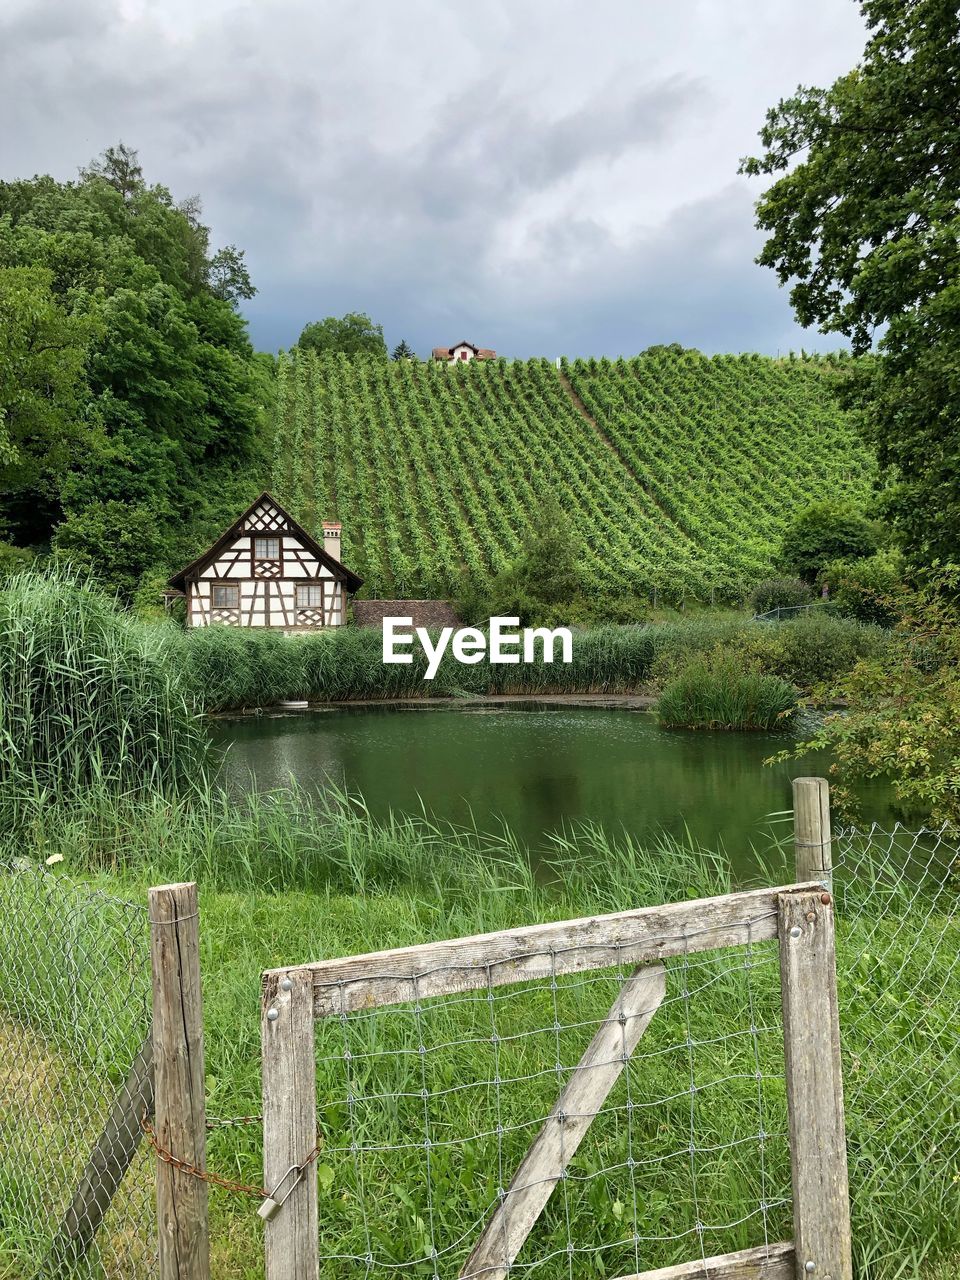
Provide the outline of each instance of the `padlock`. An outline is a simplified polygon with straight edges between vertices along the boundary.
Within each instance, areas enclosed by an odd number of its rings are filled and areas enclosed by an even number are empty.
[[[272,1197],[266,1197],[258,1208],[257,1213],[264,1221],[268,1221],[275,1217],[281,1207],[281,1203]]]

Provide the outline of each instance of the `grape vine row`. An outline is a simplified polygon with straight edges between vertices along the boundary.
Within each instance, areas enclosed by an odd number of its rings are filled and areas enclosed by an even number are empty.
[[[329,517],[343,521],[343,559],[365,578],[365,595],[445,597],[455,592],[464,572],[480,579],[509,562],[549,493],[568,511],[589,579],[600,591],[662,598],[736,599],[768,572],[785,521],[816,498],[862,499],[870,489],[875,464],[831,394],[842,365],[830,359],[801,361],[660,350],[630,360],[564,360],[561,372],[545,360],[438,365],[292,352],[282,356],[278,366],[271,484],[278,497],[310,529]]]

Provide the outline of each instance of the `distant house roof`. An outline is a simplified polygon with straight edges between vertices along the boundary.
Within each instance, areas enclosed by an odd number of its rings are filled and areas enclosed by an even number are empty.
[[[481,348],[466,340],[462,340],[447,347],[433,347],[433,358],[439,360],[449,360],[456,349],[463,347],[469,348],[477,359],[496,359],[496,351],[492,349]]]
[[[290,532],[300,539],[306,549],[331,571],[334,577],[343,582],[350,593],[356,592],[362,585],[362,579],[325,550],[322,544],[306,531],[268,492],[264,491],[241,514],[202,555],[168,579],[168,586],[176,591],[184,592],[188,580],[201,574],[205,568],[215,560],[223,550],[238,538],[250,532],[243,527],[246,521],[260,504],[265,501],[270,503],[282,519],[286,521]]]

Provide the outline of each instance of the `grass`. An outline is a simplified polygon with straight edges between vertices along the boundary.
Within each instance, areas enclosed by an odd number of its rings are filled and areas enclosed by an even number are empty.
[[[290,697],[321,701],[368,700],[430,696],[472,696],[505,694],[628,693],[654,686],[693,659],[722,647],[750,657],[761,671],[807,688],[852,666],[858,657],[878,652],[890,640],[881,629],[817,613],[782,623],[757,624],[729,614],[703,615],[642,625],[604,626],[576,631],[571,664],[493,665],[487,659],[473,666],[461,665],[446,652],[434,681],[424,681],[426,662],[418,646],[411,665],[383,665],[379,630],[349,627],[333,633],[285,637],[226,627],[200,628],[184,635],[168,627],[167,641],[198,705],[209,711],[264,706]]]
[[[81,795],[92,785],[132,794],[159,788],[171,789],[195,775],[204,755],[204,732],[189,704],[178,668],[171,661],[164,631],[145,626],[118,608],[115,602],[67,570],[55,569],[20,573],[7,581],[0,593],[0,792],[6,796],[31,791],[38,799]]]
[[[262,813],[242,844],[239,815],[225,834],[170,818],[166,841],[156,815],[126,833],[132,856],[119,857],[104,812],[53,822],[17,855],[35,868],[41,854],[62,853],[63,864],[2,878],[1,921],[18,901],[21,925],[12,943],[36,948],[33,989],[9,988],[11,931],[0,926],[0,1006],[14,1007],[40,1062],[56,1062],[58,1074],[90,1068],[131,987],[125,916],[101,897],[98,932],[62,931],[55,923],[79,909],[63,874],[86,875],[99,894],[143,900],[146,883],[178,874],[195,858],[201,889],[208,1112],[227,1117],[259,1111],[259,975],[263,968],[724,891],[731,883],[725,859],[673,841],[647,850],[591,827],[557,842],[556,877],[537,884],[510,833],[489,849],[477,835],[414,820],[375,824],[358,805],[329,813],[311,834],[302,830],[297,798],[293,795],[270,806],[270,850],[289,850],[282,865],[298,888],[275,875],[268,890],[257,883],[263,865],[242,853],[231,861],[225,849],[253,848],[265,828]],[[489,1043],[491,1009],[485,999],[425,1002],[420,1024],[409,1014],[357,1015],[346,1032],[355,1057],[353,1113],[345,1101],[344,1027],[336,1019],[318,1025],[318,1094],[325,1147],[321,1159],[321,1228],[324,1251],[365,1252],[364,1207],[377,1256],[396,1262],[423,1257],[431,1206],[438,1240],[468,1238],[496,1194],[496,1094],[469,1082],[520,1077],[500,1092],[503,1168],[512,1170],[557,1095],[556,1059],[572,1066],[614,996],[615,975],[606,970],[589,978],[560,978],[555,996],[544,983],[502,988],[495,1002],[500,1060]],[[696,1237],[667,1241],[694,1222],[731,1223],[749,1213],[763,1194],[772,1205],[789,1187],[775,947],[765,944],[690,965],[673,962],[668,1003],[658,1013],[631,1067],[632,1141],[645,1162],[632,1179],[627,1173],[626,1083],[619,1085],[572,1166],[566,1203],[573,1220],[584,1275],[625,1274],[635,1262],[633,1245],[609,1246],[636,1232],[661,1239],[641,1252],[641,1266],[665,1265],[697,1255]],[[960,1252],[960,1217],[944,1186],[944,1151],[957,1160],[956,1043],[958,917],[945,899],[932,911],[916,897],[905,922],[897,895],[872,894],[869,913],[852,885],[841,902],[840,970],[852,1185],[861,1274],[877,1280],[925,1276]],[[215,1189],[211,1197],[216,1275],[238,1280],[259,1276],[259,1236],[252,1204]],[[260,1178],[260,1140],[256,1128],[213,1131],[208,1163],[221,1174],[256,1183]],[[417,1042],[426,1043],[434,1136],[454,1145],[437,1146],[428,1176],[419,1142],[424,1127]],[[758,1217],[704,1238],[708,1252],[744,1247],[763,1237]],[[544,1253],[567,1240],[564,1200],[559,1190],[534,1239]],[[686,1149],[690,1132],[688,1034],[696,1044],[697,1208]],[[365,1158],[363,1195],[348,1142],[374,1138],[389,1149]],[[100,993],[76,1024],[62,1016],[73,990]],[[299,854],[325,828],[325,854],[305,869]],[[771,1209],[771,1232],[789,1235],[789,1212],[782,1204]],[[768,1134],[761,1185],[758,1096]],[[126,1026],[125,1053],[137,1037],[129,1016]],[[693,993],[689,1006],[676,994],[683,984]],[[554,1034],[554,999],[563,1031]],[[44,888],[25,895],[24,882]]]
[[[527,853],[508,829],[497,838],[411,817],[374,822],[359,800],[330,793],[323,808],[297,791],[230,800],[206,779],[198,706],[312,693],[402,691],[417,669],[380,667],[378,635],[354,632],[291,641],[217,629],[192,635],[136,624],[74,578],[46,574],[17,578],[0,597],[0,1055],[0,1275],[19,1276],[40,1258],[84,1150],[102,1120],[103,1097],[119,1084],[147,1027],[146,886],[195,877],[201,888],[208,1112],[225,1118],[259,1111],[259,973],[268,967],[727,891],[731,875],[723,857],[671,840],[646,848],[592,825],[556,840],[552,878],[536,880]],[[420,1012],[364,1014],[318,1027],[321,1229],[326,1253],[376,1256],[430,1276],[429,1237],[458,1242],[443,1265],[452,1273],[613,997],[618,976],[608,972],[501,989],[497,997],[424,1002]],[[768,1203],[772,1237],[790,1231],[776,949],[767,945],[671,965],[670,994],[537,1230],[533,1247],[546,1255],[566,1244],[568,1213],[582,1273],[600,1278],[696,1257],[701,1219],[706,1252],[740,1248],[762,1238],[757,1202]],[[841,887],[840,982],[856,1239],[862,1274],[872,1280],[931,1279],[960,1254],[957,1074],[960,932],[954,898],[881,887],[886,870],[879,847],[876,879]],[[818,669],[884,639],[872,629],[841,627],[824,654],[832,620],[767,628],[701,619],[694,625],[601,629],[585,635],[570,681],[607,691],[660,674],[671,680],[722,642],[748,652],[765,678]],[[253,1203],[214,1190],[211,1205],[215,1276],[231,1280],[259,1277],[261,1245]],[[106,1230],[105,1261],[90,1277],[127,1275],[141,1267],[151,1163],[144,1155]],[[209,1167],[246,1183],[261,1179],[257,1128],[214,1129],[209,1144]],[[510,669],[457,668],[456,679],[514,679]],[[432,1147],[424,1148],[423,1087],[428,1090]],[[562,669],[540,667],[523,678],[556,682]],[[327,1262],[324,1276],[344,1275],[348,1264]],[[351,1141],[378,1146],[355,1160]]]
[[[657,704],[657,713],[660,723],[668,727],[750,730],[769,730],[789,727],[798,705],[798,693],[794,686],[777,676],[762,673],[754,666],[745,664],[737,654],[721,650],[713,654],[694,658],[671,680],[664,686]]]

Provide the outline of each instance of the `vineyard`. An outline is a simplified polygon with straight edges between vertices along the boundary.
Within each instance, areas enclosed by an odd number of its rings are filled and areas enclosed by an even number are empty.
[[[665,599],[736,599],[769,571],[780,533],[791,514],[820,497],[862,499],[870,487],[873,463],[834,401],[831,387],[842,374],[842,360],[787,360],[660,350],[629,360],[576,360],[557,368],[545,360],[440,365],[297,353],[280,356],[277,380],[272,487],[279,499],[310,529],[326,517],[344,521],[343,559],[365,579],[364,595],[445,597],[456,591],[465,571],[479,580],[513,558],[548,494],[556,495],[569,516],[589,579],[601,591]]]

